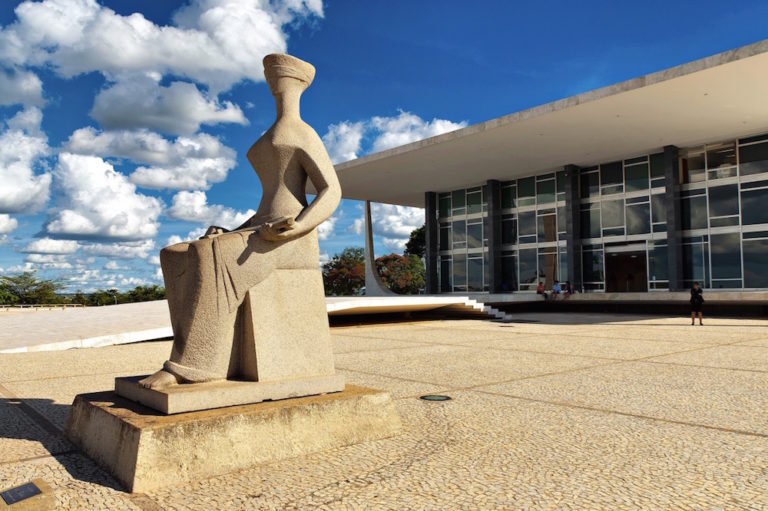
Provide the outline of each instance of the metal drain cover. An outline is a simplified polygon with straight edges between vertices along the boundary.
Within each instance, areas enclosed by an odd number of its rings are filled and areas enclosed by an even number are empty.
[[[444,395],[424,395],[419,397],[421,400],[430,401],[447,401],[452,399],[451,397]]]

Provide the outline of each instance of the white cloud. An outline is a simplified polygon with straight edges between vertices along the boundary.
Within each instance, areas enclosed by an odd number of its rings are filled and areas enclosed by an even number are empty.
[[[408,240],[400,238],[390,238],[384,237],[382,239],[382,243],[385,248],[393,252],[403,252],[406,244]]]
[[[71,254],[76,252],[79,247],[79,242],[72,240],[61,240],[48,238],[46,237],[30,242],[23,250],[23,252],[42,254]]]
[[[145,240],[104,243],[88,243],[82,245],[84,251],[95,256],[101,256],[122,259],[134,259],[139,258],[144,259],[148,258],[155,248],[154,240],[149,239]]]
[[[412,231],[424,224],[424,210],[420,208],[416,208],[384,204],[372,203],[372,210],[371,212],[374,234],[381,237],[383,245],[390,250],[398,252],[402,252],[409,238]]]
[[[181,236],[177,235],[172,235],[167,239],[166,244],[166,246],[169,246],[184,242],[184,240]]]
[[[326,240],[333,235],[336,223],[339,219],[340,215],[341,214],[332,216],[325,221],[318,225],[317,230],[318,239],[322,241],[322,240]]]
[[[152,255],[147,260],[150,264],[158,266],[160,265],[160,259],[158,255]]]
[[[106,7],[98,5],[95,0],[46,0],[42,2],[25,1],[15,8],[17,20],[0,31],[0,59],[8,65],[51,66],[64,78],[97,70],[112,78],[127,72],[152,72],[181,76],[206,84],[214,91],[225,90],[243,79],[263,81],[261,58],[269,53],[286,51],[286,37],[284,27],[323,15],[321,0],[293,0],[270,2],[263,0],[197,0],[179,10],[174,17],[175,26],[158,26],[139,13],[123,16]]]
[[[355,159],[360,151],[362,140],[366,126],[364,122],[352,122],[347,121],[336,124],[329,125],[327,133],[322,138],[327,149],[332,162],[337,163]]]
[[[192,83],[174,81],[167,88],[161,85],[152,77],[145,74],[122,78],[115,84],[103,90],[96,96],[91,116],[105,128],[112,130],[117,129],[126,129],[147,128],[167,133],[188,135],[197,132],[202,124],[234,123],[244,125],[248,123],[239,107],[228,101],[220,103],[218,99],[210,99]]]
[[[100,132],[90,127],[75,130],[65,145],[66,150],[73,153],[106,157],[111,156],[128,159],[144,165],[137,168],[130,176],[131,181],[140,186],[156,189],[209,189],[211,184],[224,181],[228,173],[235,165],[235,151],[221,143],[217,137],[202,133],[187,137],[179,137],[170,142],[159,134],[146,130],[128,131]]]
[[[468,124],[464,121],[458,123],[443,119],[434,119],[429,122],[414,114],[401,110],[397,116],[385,117],[377,116],[365,121],[353,122],[347,121],[329,125],[328,130],[323,137],[323,141],[334,164],[354,159],[369,151],[364,150],[364,146],[369,146],[370,151],[377,152],[459,129],[464,127]]]
[[[166,213],[169,218],[201,223],[207,225],[217,225],[231,229],[238,227],[256,213],[251,209],[244,212],[238,212],[233,209],[220,205],[207,205],[207,197],[204,191],[182,191],[174,194],[172,205]]]
[[[48,233],[84,237],[101,237],[131,239],[149,238],[156,235],[159,224],[157,220],[163,208],[163,204],[160,199],[136,193],[136,187],[124,175],[114,170],[113,166],[98,157],[77,155],[69,153],[60,153],[57,166],[54,171],[57,187],[61,192],[58,204],[45,227]]]
[[[33,213],[43,208],[48,203],[51,178],[49,173],[36,174],[34,168],[48,152],[47,137],[39,131],[43,113],[36,107],[30,107],[19,112],[7,121],[7,129],[0,134],[0,206],[0,213]]]
[[[10,233],[15,230],[18,226],[18,221],[7,214],[0,214],[0,235],[5,235]]]
[[[33,72],[22,70],[5,71],[0,68],[0,105],[7,106],[18,104],[27,105],[42,106],[44,102],[42,95],[42,83],[38,76]]]
[[[353,233],[357,235],[362,235],[364,231],[365,225],[365,220],[362,218],[358,218],[353,221],[353,223],[349,226],[348,230]]]
[[[425,121],[418,116],[401,110],[397,117],[372,117],[371,125],[378,133],[374,141],[372,150],[376,152],[399,146],[466,127],[466,122],[457,123],[442,119],[434,119],[430,121]]]

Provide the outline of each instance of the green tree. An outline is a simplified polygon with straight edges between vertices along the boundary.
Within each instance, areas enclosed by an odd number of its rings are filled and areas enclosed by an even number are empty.
[[[15,276],[4,276],[0,277],[0,298],[4,303],[35,304],[53,304],[60,303],[64,300],[56,294],[63,288],[63,284],[59,281],[55,280],[44,280],[38,279],[35,271],[28,271]]]
[[[405,246],[404,256],[414,255],[420,258],[424,258],[426,253],[425,227],[424,225],[410,232],[409,239]]]
[[[365,270],[364,249],[355,247],[347,247],[339,254],[334,255],[333,258],[323,265],[322,270],[325,291],[326,295],[333,296],[346,296],[359,294],[361,289],[365,284]]]
[[[160,300],[165,299],[166,296],[164,288],[157,285],[152,285],[150,286],[138,286],[124,294],[123,298],[125,302],[140,302]]]
[[[380,276],[389,289],[400,294],[417,294],[425,285],[425,269],[422,261],[417,255],[411,255],[403,256],[396,254],[390,254],[376,259],[376,266]]]

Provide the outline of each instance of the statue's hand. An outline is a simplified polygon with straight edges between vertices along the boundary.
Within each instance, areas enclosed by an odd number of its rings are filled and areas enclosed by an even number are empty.
[[[229,232],[228,230],[222,227],[216,226],[210,226],[205,233],[200,239],[210,238]]]
[[[299,222],[290,217],[286,217],[274,222],[265,223],[259,230],[259,234],[261,238],[270,241],[283,241],[297,236],[302,233]]]

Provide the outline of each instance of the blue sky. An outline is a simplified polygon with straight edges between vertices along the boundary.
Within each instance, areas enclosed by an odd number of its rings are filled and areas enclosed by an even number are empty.
[[[269,52],[286,51],[315,64],[318,73],[302,102],[302,116],[323,138],[335,162],[437,134],[768,38],[768,3],[763,1],[723,2],[527,2],[253,0],[131,1],[47,0],[43,2],[0,2],[0,268],[3,275],[36,268],[43,276],[62,278],[71,290],[161,283],[156,254],[169,243],[193,237],[211,223],[234,226],[258,206],[261,193],[257,178],[245,159],[245,151],[274,120],[274,103],[262,76],[261,58]],[[380,204],[373,209],[378,254],[401,251],[408,233],[423,222],[423,211]],[[321,253],[331,256],[347,246],[362,246],[360,202],[346,201],[321,231]]]

